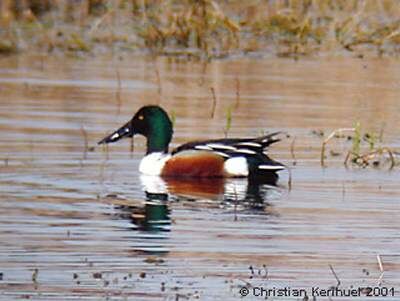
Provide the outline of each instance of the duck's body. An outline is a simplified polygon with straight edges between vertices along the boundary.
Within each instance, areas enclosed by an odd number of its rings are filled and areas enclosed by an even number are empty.
[[[172,123],[164,110],[157,106],[146,106],[141,108],[129,122],[116,131],[99,142],[98,144],[114,142],[124,137],[131,137],[136,134],[143,134],[147,139],[147,154],[140,162],[139,171],[144,174],[168,177],[191,177],[195,178],[224,177],[240,177],[267,176],[276,175],[276,172],[285,168],[281,163],[271,160],[264,152],[267,147],[280,140],[276,138],[277,133],[255,138],[210,140],[190,142],[179,146],[168,154],[168,147],[172,137]]]

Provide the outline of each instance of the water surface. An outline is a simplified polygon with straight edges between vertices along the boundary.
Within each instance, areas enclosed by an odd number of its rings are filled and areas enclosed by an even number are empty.
[[[399,150],[400,108],[400,63],[391,59],[325,58],[295,61],[286,59],[241,58],[207,63],[167,58],[155,60],[147,56],[105,57],[82,59],[47,57],[4,57],[0,61],[0,273],[0,300],[17,300],[27,298],[38,300],[193,300],[238,300],[240,287],[295,288],[311,291],[311,287],[329,288],[338,285],[330,266],[340,278],[340,288],[375,286],[394,287],[396,296],[384,300],[397,300],[400,295],[399,213],[400,181],[399,168],[389,171],[385,168],[347,169],[343,167],[344,151],[351,145],[344,139],[336,139],[328,148],[341,152],[341,156],[328,156],[326,169],[320,166],[319,155],[322,138],[311,132],[319,129],[327,133],[336,128],[353,126],[358,120],[366,131],[383,132],[384,145]],[[291,135],[271,148],[270,155],[292,168],[292,186],[289,190],[287,173],[283,172],[277,187],[243,180],[186,182],[148,178],[139,175],[137,169],[144,150],[144,138],[135,139],[132,153],[130,139],[105,148],[95,146],[97,141],[129,119],[144,104],[160,104],[176,118],[173,146],[194,139],[223,137],[228,107],[234,112],[229,137],[255,136],[270,131],[283,130]],[[377,254],[381,258],[385,273],[381,275]],[[216,103],[214,112],[211,88],[215,89]],[[284,297],[271,300],[303,299]]]

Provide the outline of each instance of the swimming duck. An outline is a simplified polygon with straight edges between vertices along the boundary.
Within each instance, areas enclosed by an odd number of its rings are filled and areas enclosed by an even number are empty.
[[[285,169],[284,165],[269,158],[265,153],[265,148],[274,143],[281,140],[277,138],[278,132],[254,138],[235,138],[215,139],[189,142],[179,146],[169,153],[168,149],[173,135],[173,125],[167,113],[159,106],[150,105],[140,108],[130,121],[97,143],[104,144],[115,142],[123,138],[132,137],[137,134],[141,134],[147,138],[147,151],[139,166],[139,171],[144,174],[166,177],[186,177],[199,178],[222,177],[277,177],[276,172]]]

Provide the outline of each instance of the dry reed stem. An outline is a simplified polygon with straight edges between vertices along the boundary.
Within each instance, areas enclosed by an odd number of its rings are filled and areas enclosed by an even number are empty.
[[[288,183],[287,181],[288,187],[288,191],[290,192],[292,188],[292,174],[291,170],[287,165],[283,164],[282,165],[284,166],[288,173]]]
[[[296,137],[294,137],[291,143],[290,147],[290,151],[293,161],[293,165],[296,165],[297,163],[297,162],[294,150],[295,147]]]
[[[156,58],[154,63],[155,65],[155,70],[156,80],[158,88],[158,92],[160,99],[161,102],[162,94],[162,87],[160,74],[158,66],[157,60]]]
[[[352,156],[356,156],[358,155],[352,152],[353,151],[348,151],[348,152],[345,158],[344,163],[345,167],[348,168],[348,162],[351,156],[354,155]]]
[[[378,150],[366,155],[373,155],[377,154],[381,155],[385,152],[387,152],[389,155],[391,162],[391,166],[390,164],[389,170],[392,170],[394,168],[395,164],[395,160],[393,152],[390,148],[386,147],[385,147],[378,149]]]
[[[341,283],[341,282],[331,264],[329,264],[330,269],[335,278],[337,282],[336,288],[337,287],[339,287]]]
[[[335,130],[323,141],[321,149],[321,153],[320,162],[322,167],[326,167],[325,162],[325,151],[327,143],[337,135],[346,132],[355,132],[356,129],[354,128],[341,128]]]
[[[212,104],[211,113],[210,117],[213,119],[215,115],[215,113],[217,101],[216,95],[214,87],[210,87],[210,90],[212,94],[213,100]]]
[[[374,151],[363,154],[362,155],[354,153],[355,152],[349,151],[347,154],[344,163],[345,167],[348,168],[348,162],[352,156],[353,156],[352,160],[356,160],[361,159],[363,164],[367,165],[369,161],[381,155],[386,152],[389,156],[391,163],[389,167],[389,171],[393,169],[396,163],[395,160],[394,153],[390,148],[386,147],[382,147]]]
[[[134,147],[134,136],[131,137],[130,149],[131,159],[133,157]]]
[[[107,161],[109,158],[109,151],[108,144],[102,144],[102,149],[104,154],[105,152],[105,160]]]
[[[100,165],[99,172],[99,182],[102,186],[103,185],[105,178],[104,173],[108,158],[107,158],[103,160],[102,161]]]
[[[83,126],[83,124],[80,129],[83,137],[84,139],[84,144],[83,155],[83,159],[87,159],[87,153],[89,148],[88,145],[88,136],[87,132]]]
[[[291,191],[292,187],[292,174],[291,169],[288,168],[289,177],[288,180],[288,191]]]
[[[92,35],[100,26],[104,21],[110,17],[110,15],[114,14],[114,9],[110,9],[109,11],[102,16],[98,18],[94,21],[92,26],[90,28],[88,32],[89,35]]]
[[[377,254],[377,259],[379,267],[381,272],[384,272],[384,270],[380,254]]]
[[[236,86],[236,99],[235,108],[237,109],[239,107],[240,101],[240,82],[238,78],[236,76],[235,80]]]
[[[207,73],[208,61],[209,60],[204,60],[202,63],[201,76],[198,82],[199,86],[202,86],[205,82],[205,78]]]
[[[338,46],[351,51],[357,50],[357,45],[370,45],[381,53],[395,55],[400,35],[400,29],[396,17],[399,13],[398,0],[361,0],[347,1],[307,0],[253,1],[218,1],[214,0],[196,1],[165,1],[157,0],[117,1],[97,1],[81,0],[77,7],[67,1],[54,1],[49,9],[36,10],[30,7],[41,1],[25,0],[17,1],[23,4],[16,8],[10,0],[3,0],[0,5],[0,15],[6,31],[11,32],[11,24],[15,24],[21,33],[20,37],[12,37],[11,42],[16,45],[30,33],[24,28],[28,20],[41,30],[34,34],[46,38],[49,44],[58,47],[52,33],[77,22],[73,16],[79,15],[79,23],[82,34],[90,39],[100,39],[107,42],[106,47],[110,45],[119,34],[113,34],[120,24],[124,32],[143,43],[138,47],[149,48],[161,53],[196,55],[205,58],[226,56],[236,51],[256,51],[265,50],[272,43],[279,54],[290,56],[306,55],[319,50],[336,50]],[[99,2],[105,7],[101,13],[95,9]],[[17,46],[7,50],[7,45],[2,50],[16,52]],[[24,41],[35,46],[35,39]],[[132,14],[133,5],[140,14]],[[49,28],[43,24],[55,24]],[[108,34],[109,39],[104,39],[104,34]]]
[[[377,259],[380,271],[381,271],[381,273],[377,281],[378,286],[380,286],[382,283],[382,281],[384,274],[385,271],[384,270],[383,265],[380,254],[377,254]]]

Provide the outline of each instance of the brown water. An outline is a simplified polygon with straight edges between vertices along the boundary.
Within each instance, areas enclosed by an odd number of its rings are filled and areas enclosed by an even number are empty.
[[[389,295],[369,300],[399,300],[400,274],[399,167],[389,172],[386,167],[346,170],[343,166],[343,151],[351,145],[343,139],[337,139],[328,147],[342,152],[341,156],[327,158],[328,168],[321,168],[319,162],[321,138],[313,134],[311,130],[323,130],[327,133],[335,128],[352,126],[359,120],[365,129],[378,132],[383,129],[384,144],[398,150],[400,146],[400,62],[388,59],[366,60],[331,58],[295,61],[283,59],[242,58],[205,64],[168,58],[155,60],[148,57],[127,56],[116,59],[104,58],[2,57],[0,64],[0,300],[32,299],[37,300],[239,300],[239,288],[248,285],[251,296],[254,287],[305,289],[311,293],[311,287],[329,288],[337,284],[331,265],[341,282],[339,288],[378,286],[389,288]],[[258,135],[265,131],[285,130],[292,136],[271,148],[271,155],[292,167],[292,190],[288,188],[287,173],[283,172],[278,186],[255,185],[244,180],[188,182],[168,181],[140,176],[137,171],[144,148],[144,139],[137,137],[133,154],[128,140],[109,146],[108,151],[98,147],[85,152],[85,132],[90,147],[129,118],[141,105],[159,103],[176,117],[174,145],[193,139],[222,137],[228,106],[233,107],[233,119],[229,137]],[[213,103],[210,87],[216,89],[216,112],[211,119]],[[301,300],[301,297],[276,297],[268,300]],[[289,148],[295,136],[294,147],[296,166]],[[377,259],[379,253],[385,270],[382,276]],[[246,296],[246,300],[259,300],[264,298]],[[329,300],[318,296],[315,300]],[[144,189],[151,190],[146,197]]]

